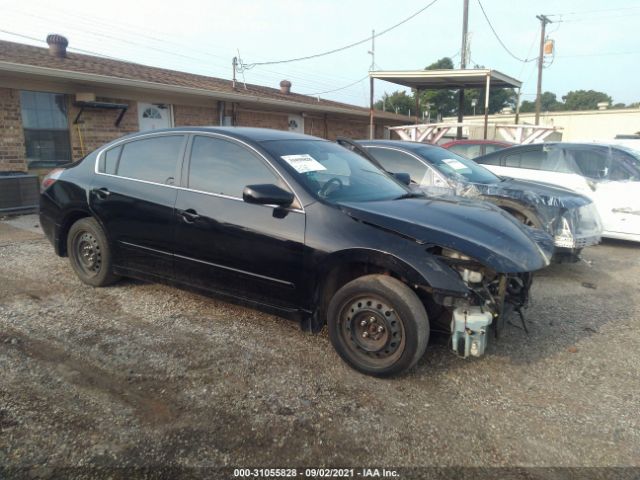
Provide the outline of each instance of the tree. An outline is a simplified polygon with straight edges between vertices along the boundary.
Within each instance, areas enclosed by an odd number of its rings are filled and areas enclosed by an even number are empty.
[[[422,108],[428,107],[430,111],[442,116],[447,116],[454,115],[457,111],[457,99],[456,90],[424,90],[420,96],[420,104]],[[425,70],[432,70],[453,69],[454,67],[452,59],[448,57],[444,57],[425,67]]]
[[[567,110],[573,111],[580,110],[594,110],[598,108],[597,105],[600,102],[608,102],[609,104],[612,102],[612,98],[606,94],[602,92],[591,90],[577,90],[568,92],[563,98],[566,111]]]
[[[556,94],[548,91],[541,94],[541,111],[543,112],[564,110],[565,108],[564,104],[558,101]],[[524,113],[535,112],[535,101],[523,101],[520,108],[520,112]]]
[[[409,95],[404,91],[395,91],[390,95],[385,92],[381,100],[377,101],[374,105],[374,109],[398,113],[408,115],[411,110],[415,113],[415,100],[413,95]]]
[[[489,99],[489,114],[499,113],[505,108],[510,108],[515,109],[517,96],[515,90],[511,88],[498,88],[490,90]],[[476,99],[476,114],[484,114],[485,89],[465,89],[465,96],[464,115],[471,115],[475,112],[472,106],[472,99]]]

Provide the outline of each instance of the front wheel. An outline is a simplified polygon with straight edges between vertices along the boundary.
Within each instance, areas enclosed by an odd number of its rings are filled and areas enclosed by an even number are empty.
[[[330,301],[327,320],[331,342],[342,359],[356,370],[366,374],[383,377],[394,375],[409,369],[425,354],[430,332],[428,317],[424,306],[414,291],[395,278],[385,275],[367,275],[351,281],[338,290]]]
[[[106,236],[101,227],[95,219],[89,217],[80,219],[71,226],[67,239],[67,250],[71,265],[80,280],[89,285],[96,287],[106,286],[116,281],[120,278],[112,273],[111,252]]]

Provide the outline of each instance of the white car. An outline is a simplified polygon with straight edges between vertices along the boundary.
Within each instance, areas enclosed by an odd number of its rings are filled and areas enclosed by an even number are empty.
[[[564,187],[585,195],[592,199],[600,215],[604,230],[602,236],[607,237],[640,242],[640,151],[621,145],[589,143],[566,143],[558,142],[515,146],[475,158],[474,160],[500,176],[537,181]]]

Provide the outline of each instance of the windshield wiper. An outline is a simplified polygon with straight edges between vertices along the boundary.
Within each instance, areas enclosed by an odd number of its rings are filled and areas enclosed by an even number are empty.
[[[420,198],[425,197],[424,193],[414,192],[408,192],[398,197],[394,198],[394,200],[397,200],[411,198]]]

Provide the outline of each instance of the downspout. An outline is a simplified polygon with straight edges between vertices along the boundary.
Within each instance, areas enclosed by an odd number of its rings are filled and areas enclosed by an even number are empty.
[[[488,119],[489,111],[488,113],[489,103],[490,82],[491,76],[490,70],[486,78],[485,104],[484,121],[484,135],[483,137],[485,141],[488,136]]]
[[[219,126],[223,126],[224,125],[224,121],[225,111],[226,106],[224,101],[218,101],[217,103],[219,122]]]

